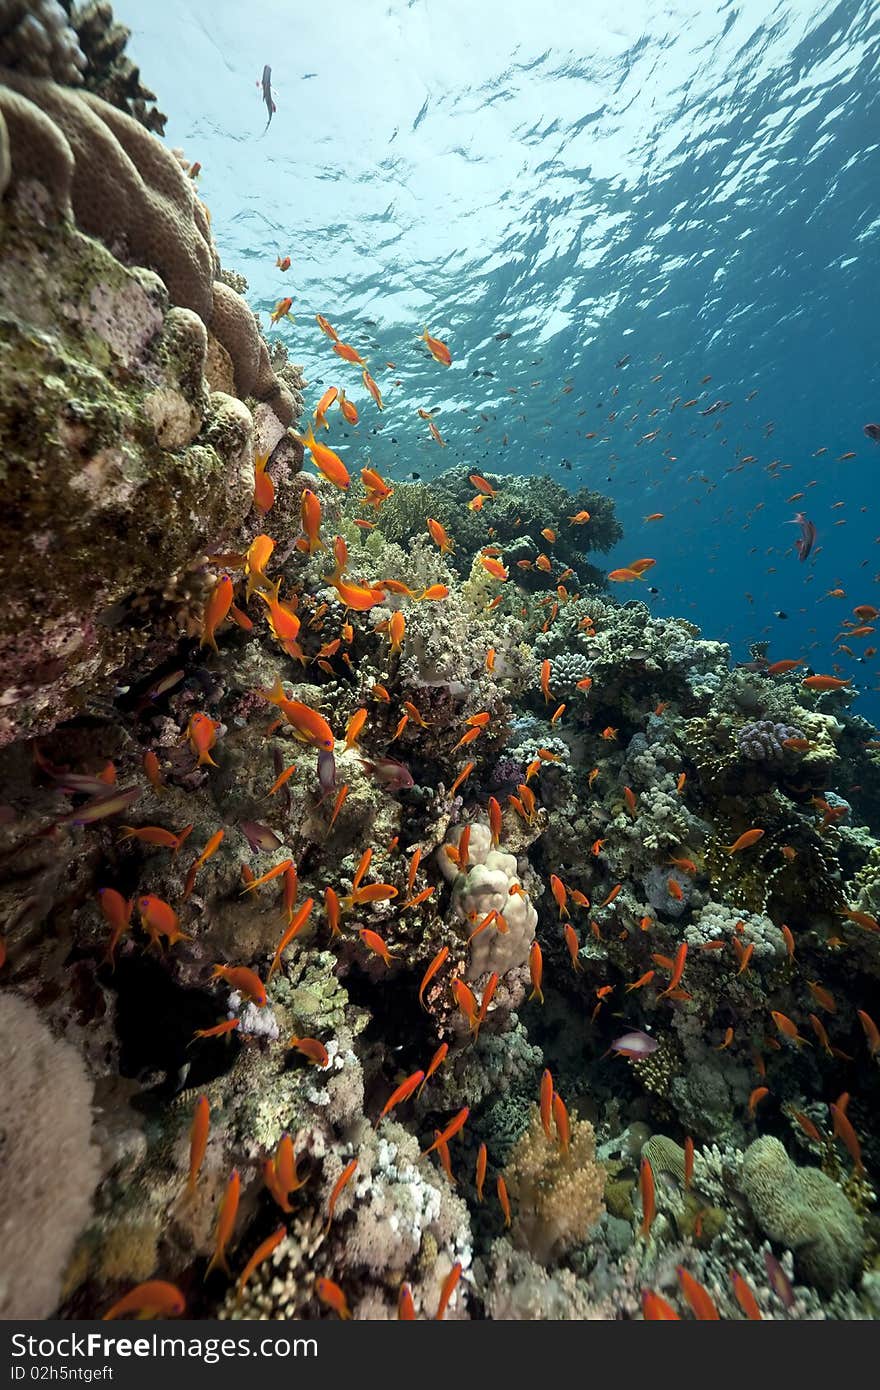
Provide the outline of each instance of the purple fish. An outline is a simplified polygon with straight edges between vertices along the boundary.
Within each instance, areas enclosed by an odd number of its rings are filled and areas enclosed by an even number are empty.
[[[869,423],[863,426],[864,434],[873,441],[880,443],[880,424],[873,423]]]
[[[658,1046],[658,1041],[644,1032],[636,1030],[623,1035],[613,1042],[609,1050],[621,1055],[633,1058],[640,1058],[651,1054]]]
[[[411,788],[414,784],[414,780],[408,768],[396,760],[386,756],[381,756],[372,761],[361,760],[362,765],[368,772],[372,773],[383,789],[391,794]]]
[[[262,823],[251,821],[239,821],[238,826],[246,838],[252,851],[269,851],[279,848],[283,842],[270,827]]]
[[[798,512],[791,524],[798,524],[801,529],[801,535],[794,543],[801,562],[805,561],[809,555],[816,540],[816,526],[807,519],[804,513]]]
[[[336,787],[336,765],[333,753],[328,750],[322,750],[318,752],[317,763],[317,773],[319,784],[322,794],[322,799],[330,794]]]
[[[796,1301],[793,1288],[779,1261],[772,1252],[766,1251],[764,1257],[766,1269],[771,1286],[787,1310],[791,1309]]]
[[[118,814],[127,809],[142,794],[139,786],[113,791],[107,795],[91,801],[71,812],[57,821],[57,825],[71,824],[76,825],[89,825]]]

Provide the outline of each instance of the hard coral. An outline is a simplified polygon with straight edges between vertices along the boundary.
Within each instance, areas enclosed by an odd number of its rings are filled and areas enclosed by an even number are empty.
[[[742,726],[737,734],[737,744],[742,755],[750,760],[769,763],[780,763],[784,761],[788,751],[784,745],[786,740],[803,739],[804,735],[802,730],[784,723],[761,719]]]
[[[763,1136],[751,1144],[744,1154],[741,1180],[743,1189],[758,1225],[769,1237],[792,1250],[801,1277],[828,1293],[852,1283],[864,1247],[861,1221],[841,1190],[826,1174],[815,1168],[800,1168],[792,1162],[781,1142],[772,1136]]]
[[[52,1315],[59,1301],[63,1272],[75,1241],[90,1216],[92,1195],[99,1177],[98,1154],[91,1141],[92,1084],[75,1047],[52,1036],[34,1006],[7,991],[0,994],[0,1046],[4,1060],[4,1076],[0,1106],[0,1233],[4,1254],[0,1280],[0,1316],[4,1319],[42,1319]]]

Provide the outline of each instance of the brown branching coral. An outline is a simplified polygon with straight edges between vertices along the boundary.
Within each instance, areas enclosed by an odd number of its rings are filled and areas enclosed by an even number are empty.
[[[515,1214],[512,1227],[512,1236],[515,1243],[548,1266],[574,1245],[584,1240],[603,1213],[604,1169],[596,1162],[594,1129],[588,1121],[578,1119],[573,1110],[570,1117],[570,1141],[567,1151],[555,1139],[545,1136],[538,1107],[533,1105],[528,1129],[513,1149],[504,1176]]]

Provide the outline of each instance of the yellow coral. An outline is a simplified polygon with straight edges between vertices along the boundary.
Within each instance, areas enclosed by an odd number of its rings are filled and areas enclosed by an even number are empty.
[[[541,1263],[550,1264],[564,1252],[585,1239],[602,1214],[605,1171],[596,1159],[594,1129],[588,1121],[579,1120],[574,1110],[570,1117],[570,1142],[567,1152],[553,1139],[544,1134],[538,1107],[533,1105],[528,1129],[514,1146],[504,1176],[515,1213],[511,1234],[515,1244],[528,1251]]]

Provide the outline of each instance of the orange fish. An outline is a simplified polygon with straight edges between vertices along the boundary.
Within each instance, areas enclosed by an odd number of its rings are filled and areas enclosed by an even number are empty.
[[[482,566],[491,577],[501,581],[506,581],[510,575],[501,562],[494,558],[481,553],[478,558]]]
[[[279,255],[276,260],[276,267],[280,269],[283,273],[290,269],[291,259],[289,255],[282,258]]]
[[[807,1040],[798,1033],[796,1025],[784,1014],[778,1011],[771,1010],[771,1016],[777,1029],[784,1037],[800,1046],[806,1044]]]
[[[642,974],[637,980],[626,985],[626,991],[630,992],[644,987],[652,981],[655,975],[655,971],[651,970]]]
[[[184,1296],[177,1286],[168,1282],[159,1280],[151,1280],[137,1285],[110,1307],[101,1320],[113,1320],[117,1318],[127,1318],[150,1319],[182,1316],[186,1310],[186,1304]]]
[[[610,741],[616,740],[618,736],[619,730],[607,725],[600,735],[603,740]]]
[[[780,660],[764,668],[764,674],[773,676],[786,673],[804,664],[802,660]]]
[[[699,1320],[720,1320],[720,1315],[717,1308],[707,1292],[683,1267],[678,1266],[677,1273],[681,1290],[695,1317]]]
[[[427,520],[427,528],[431,537],[438,546],[443,554],[454,550],[454,543],[449,537],[443,525],[435,519],[429,517]]]
[[[379,956],[388,968],[394,963],[389,948],[383,939],[376,932],[363,927],[359,932],[359,936],[364,945],[370,952]]]
[[[365,368],[362,374],[362,380],[365,387],[373,399],[379,411],[384,411],[384,406],[383,399],[379,387],[367,369]]]
[[[307,1060],[323,1069],[329,1065],[329,1054],[324,1044],[315,1038],[307,1037],[300,1037],[293,1035],[288,1042],[288,1048],[300,1052]]]
[[[862,1010],[857,1010],[857,1015],[863,1028],[871,1057],[876,1056],[880,1050],[880,1033],[875,1022],[869,1014]]]
[[[528,1000],[536,998],[543,1006],[544,998],[541,987],[543,966],[541,949],[538,941],[533,941],[530,948],[528,960],[532,990]]]
[[[642,1289],[642,1307],[644,1320],[680,1320],[679,1316],[668,1302],[651,1290]]]
[[[344,390],[340,390],[337,402],[339,408],[346,422],[352,425],[358,424],[359,414],[356,406],[348,399]]]
[[[468,1118],[470,1111],[470,1107],[463,1107],[430,1146],[421,1153],[423,1157],[428,1155],[442,1144],[447,1142],[458,1134],[464,1126]]]
[[[732,855],[755,844],[764,836],[765,832],[763,829],[754,828],[747,831],[740,835],[731,846],[723,846],[728,854]]]
[[[475,1184],[477,1196],[477,1200],[482,1203],[483,1199],[483,1190],[487,1167],[487,1147],[484,1141],[480,1145],[477,1156],[475,1174]]]
[[[497,1193],[504,1217],[504,1221],[505,1227],[510,1227],[511,1223],[511,1209],[509,1197],[506,1184],[503,1176],[499,1175],[496,1180],[496,1189]]]
[[[754,1088],[750,1094],[748,1105],[749,1114],[754,1117],[758,1105],[769,1093],[769,1089],[765,1086]]]
[[[398,1320],[416,1320],[416,1313],[411,1288],[407,1283],[402,1283],[400,1289],[398,1299]]]
[[[221,1266],[227,1274],[231,1275],[226,1256],[226,1250],[233,1232],[240,1198],[240,1177],[237,1169],[233,1167],[220,1205],[215,1233],[215,1249],[205,1273],[205,1279],[215,1267]]]
[[[201,1095],[196,1104],[190,1134],[190,1161],[188,1187],[190,1194],[195,1192],[198,1176],[206,1151],[210,1120],[210,1107],[206,1096]]]
[[[476,765],[474,762],[468,762],[455,779],[450,789],[449,794],[450,798],[454,798],[460,787],[470,775]]]
[[[261,1243],[248,1261],[237,1282],[237,1297],[240,1298],[245,1286],[253,1273],[275,1250],[287,1234],[287,1228],[283,1224]]]
[[[179,929],[179,918],[169,904],[156,896],[149,894],[138,898],[137,903],[142,927],[151,939],[151,944],[157,945],[161,936],[167,937],[169,945],[174,945],[178,940],[186,939]]]
[[[573,968],[576,973],[584,969],[579,958],[580,945],[579,940],[575,931],[571,923],[564,923],[563,932],[566,945],[569,952]]]
[[[319,550],[325,550],[326,546],[320,538],[319,531],[321,520],[321,506],[317,494],[309,488],[304,488],[301,495],[300,504],[300,511],[301,525],[306,537],[305,547],[310,555]]]
[[[320,443],[316,440],[311,424],[306,434],[300,441],[309,451],[316,467],[326,480],[341,490],[346,490],[350,484],[350,476],[343,462],[336,453],[327,446]]]
[[[354,348],[349,345],[337,340],[333,344],[333,351],[345,361],[363,366],[366,366],[364,360]]]
[[[842,1106],[839,1099],[837,1103],[830,1104],[829,1108],[832,1116],[834,1136],[842,1139],[853,1160],[856,1169],[860,1174],[865,1172],[861,1154],[861,1147],[857,1135]]]
[[[295,916],[292,916],[288,926],[284,933],[274,954],[267,977],[267,982],[271,980],[273,975],[280,965],[283,952],[304,926],[314,906],[314,898],[308,898],[301,906]]]
[[[448,1306],[462,1273],[462,1264],[458,1261],[452,1268],[445,1280],[442,1287],[435,1320],[443,1320]]]
[[[419,1094],[426,1083],[442,1064],[448,1053],[449,1048],[448,1044],[442,1043],[436,1051],[429,1064],[419,1090]]]
[[[218,579],[206,601],[202,619],[202,634],[199,647],[209,646],[218,653],[215,634],[217,629],[227,617],[232,603],[234,588],[232,580],[229,575],[224,574]]]
[[[292,306],[292,298],[286,297],[278,301],[274,309],[270,315],[270,323],[273,325],[278,323],[282,317],[290,318],[290,310]]]
[[[316,314],[316,321],[323,332],[334,341],[339,342],[338,336],[335,331],[324,316]]]
[[[748,1320],[763,1320],[756,1298],[751,1288],[743,1277],[735,1269],[729,1271],[731,1281],[736,1299],[742,1311]]]
[[[445,343],[429,334],[427,328],[425,327],[421,336],[425,342],[432,356],[441,364],[447,366],[451,365],[451,355],[448,347]]]
[[[458,1007],[468,1020],[471,1030],[475,1032],[478,1030],[478,1011],[475,997],[467,985],[459,979],[455,979],[452,984],[452,991]]]
[[[115,950],[122,936],[129,928],[134,905],[134,899],[125,900],[114,888],[103,888],[98,890],[97,896],[100,911],[112,929],[105,957],[106,961],[115,969]]]
[[[343,1320],[350,1320],[352,1315],[343,1291],[338,1284],[326,1277],[320,1277],[315,1282],[315,1291],[320,1301],[335,1312]]]
[[[299,741],[320,749],[333,752],[334,738],[328,722],[316,711],[301,702],[289,699],[285,694],[279,677],[276,679],[275,685],[271,691],[262,690],[258,692],[263,698],[277,706]]]
[[[831,1013],[835,1013],[837,1008],[835,999],[829,991],[815,982],[807,982],[810,991],[820,1007]]]
[[[378,472],[371,468],[366,467],[361,469],[361,475],[366,491],[364,505],[370,505],[377,509],[389,497],[393,495],[394,489],[388,485]]]
[[[275,499],[275,488],[272,479],[266,471],[270,452],[256,454],[254,461],[254,470],[255,478],[253,500],[254,509],[261,515],[265,515],[273,506]]]
[[[394,1090],[380,1113],[380,1118],[385,1116],[398,1105],[408,1099],[421,1084],[425,1078],[424,1070],[419,1070],[408,1077]]]
[[[686,1190],[690,1187],[692,1179],[694,1167],[694,1140],[689,1136],[685,1139],[684,1148],[684,1186]]]
[[[443,946],[436,954],[425,973],[422,979],[418,993],[419,1002],[422,1007],[426,1007],[424,1003],[424,992],[430,982],[442,967],[449,955],[449,947]]]
[[[230,987],[235,992],[246,995],[259,1007],[265,1007],[267,1000],[265,987],[257,974],[248,967],[236,967],[216,965],[213,969],[211,979],[222,978]]]
[[[351,1180],[358,1166],[358,1161],[355,1157],[346,1165],[333,1187],[328,1203],[328,1210],[326,1227],[328,1231],[332,1222],[338,1200],[347,1183]]]
[[[239,1027],[241,1021],[238,1017],[232,1019],[228,1019],[210,1028],[197,1030],[193,1035],[193,1041],[199,1038],[219,1037],[230,1033]]]
[[[822,692],[835,691],[850,686],[852,681],[845,679],[841,679],[831,676],[817,674],[804,679],[801,683],[804,687]]]
[[[202,712],[197,712],[192,714],[189,720],[185,736],[189,740],[191,748],[198,758],[198,766],[207,765],[218,767],[210,755],[210,750],[215,746],[217,730],[221,725]]]
[[[653,1171],[648,1158],[642,1158],[640,1168],[640,1189],[643,1214],[641,1228],[641,1236],[647,1241],[656,1212],[655,1189]]]

